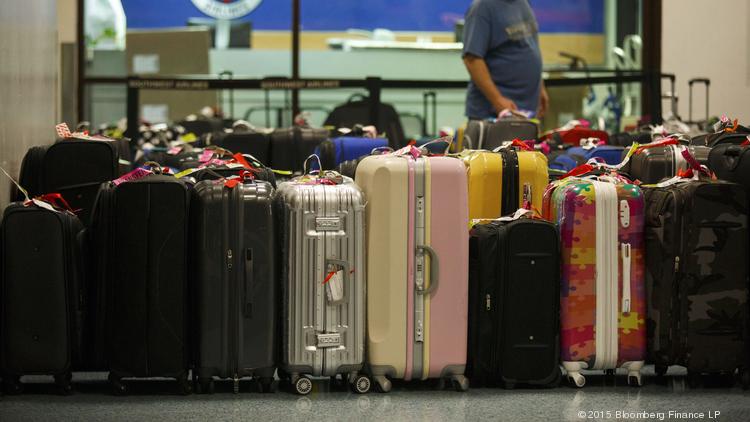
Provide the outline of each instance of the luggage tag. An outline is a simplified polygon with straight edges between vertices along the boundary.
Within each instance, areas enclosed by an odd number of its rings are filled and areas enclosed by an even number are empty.
[[[591,137],[593,138],[585,138],[580,140],[580,146],[585,150],[589,150],[594,149],[603,143],[601,141],[599,138],[595,138]]]
[[[153,173],[153,171],[142,167],[140,167],[112,181],[112,182],[116,187],[123,183],[140,179],[145,177]]]
[[[199,157],[199,162],[203,163],[207,163],[211,161],[214,155],[214,151],[205,149]]]
[[[326,287],[326,295],[329,302],[334,303],[341,302],[344,298],[344,269],[332,264],[328,266],[328,273],[323,283]]]
[[[176,155],[180,153],[183,149],[183,147],[179,146],[173,146],[175,147],[171,147],[167,152],[168,155]]]

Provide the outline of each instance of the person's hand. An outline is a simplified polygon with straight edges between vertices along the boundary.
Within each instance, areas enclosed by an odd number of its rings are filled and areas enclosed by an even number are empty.
[[[514,101],[513,101],[506,97],[501,96],[498,102],[495,106],[497,112],[499,113],[505,110],[509,110],[516,111],[518,110],[518,108]]]
[[[543,118],[547,111],[549,107],[549,98],[548,94],[544,85],[542,85],[539,98],[539,103],[537,111],[537,118]]]

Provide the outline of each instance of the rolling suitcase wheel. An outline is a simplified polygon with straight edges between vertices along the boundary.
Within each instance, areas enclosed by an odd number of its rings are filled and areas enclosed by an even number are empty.
[[[353,392],[360,394],[368,393],[371,387],[371,383],[370,379],[366,376],[362,375],[358,375],[354,380],[354,381],[351,385]]]
[[[121,378],[110,373],[108,377],[111,387],[113,395],[120,396],[127,395],[128,391],[126,384],[122,380]]]
[[[585,386],[586,381],[584,376],[579,373],[575,372],[576,373],[569,373],[568,375],[568,379],[570,383],[576,387],[581,388]]]
[[[387,393],[391,391],[392,387],[392,382],[382,375],[377,375],[372,378],[375,382],[376,391],[383,393]]]
[[[303,375],[296,379],[294,383],[295,390],[297,394],[302,395],[308,395],[312,390],[312,380],[308,377]]]
[[[186,376],[182,376],[184,377],[177,378],[177,390],[178,394],[183,395],[188,395],[192,393],[192,386],[190,382],[188,380]]]
[[[628,385],[632,386],[633,387],[640,387],[643,385],[642,378],[640,372],[632,372],[628,374]]]
[[[456,392],[466,392],[469,388],[469,380],[463,375],[452,375],[451,380],[452,384]]]
[[[750,370],[746,369],[741,369],[739,373],[740,375],[740,380],[743,390],[747,390],[750,389]]]
[[[56,375],[54,378],[58,389],[58,393],[63,396],[72,395],[73,391],[71,380],[72,380],[72,373],[67,373],[62,375]]]
[[[3,381],[4,390],[6,394],[11,395],[17,395],[23,393],[23,385],[20,380],[20,376],[7,376]]]
[[[668,366],[664,365],[655,365],[654,369],[657,376],[662,377],[666,375],[668,370]]]

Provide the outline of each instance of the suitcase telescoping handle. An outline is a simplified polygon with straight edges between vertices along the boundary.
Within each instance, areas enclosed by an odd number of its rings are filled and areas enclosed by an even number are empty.
[[[438,288],[439,280],[439,259],[437,253],[431,247],[424,245],[418,245],[416,248],[417,252],[421,252],[426,253],[430,256],[430,286],[426,289],[418,290],[417,294],[429,295],[433,293]]]
[[[705,103],[705,121],[708,122],[709,118],[709,93],[711,81],[707,78],[694,78],[688,81],[689,87],[689,112],[688,121],[693,123],[693,88],[696,83],[704,85],[706,90]]]
[[[253,250],[249,248],[245,250],[245,263],[244,286],[244,302],[243,311],[246,318],[250,318],[252,315],[252,291],[254,276],[254,269]]]
[[[330,304],[335,305],[346,303],[348,300],[348,296],[346,293],[347,286],[349,285],[350,267],[349,263],[347,261],[334,259],[326,259],[326,267],[332,266],[341,268],[342,273],[341,294],[340,298],[335,299],[332,293],[329,297]],[[330,283],[335,273],[326,276],[324,283]],[[332,289],[332,286],[327,287]]]

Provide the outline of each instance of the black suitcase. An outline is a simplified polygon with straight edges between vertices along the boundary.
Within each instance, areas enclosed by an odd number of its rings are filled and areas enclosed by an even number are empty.
[[[89,224],[91,210],[101,183],[115,179],[120,175],[119,160],[116,143],[112,141],[66,139],[45,147],[32,147],[23,159],[20,182],[32,197],[52,192],[61,193],[73,209],[79,210],[78,215],[84,224]]]
[[[687,170],[689,166],[682,153],[687,147],[689,152],[701,165],[705,165],[710,168],[710,164],[708,159],[711,148],[700,146],[669,145],[667,146],[642,149],[631,156],[630,160],[621,170],[629,175],[635,180],[639,180],[645,184],[653,184],[658,183],[664,179],[673,177],[677,174],[679,170]],[[629,150],[625,150],[622,155],[624,159]]]
[[[1,271],[0,286],[0,368],[6,391],[12,393],[21,392],[20,377],[24,375],[53,375],[61,393],[71,393],[71,373],[81,364],[83,351],[83,327],[85,292],[84,272],[81,249],[78,237],[83,227],[78,218],[73,213],[52,211],[33,205],[25,206],[21,203],[13,203],[5,209],[0,230]]]
[[[406,146],[407,140],[400,117],[393,105],[381,102],[378,106],[378,122],[371,122],[371,103],[369,99],[359,94],[354,94],[347,102],[336,107],[328,116],[323,125],[327,127],[340,128],[350,128],[360,125],[364,126],[369,125],[374,125],[380,133],[385,133],[388,139],[390,147],[397,149]]]
[[[736,183],[742,185],[746,190],[750,190],[750,155],[748,155],[749,148],[744,146],[736,145],[724,144],[711,149],[708,160],[709,166],[719,179]]]
[[[724,131],[696,136],[691,139],[691,145],[713,147],[724,144],[737,145],[744,143],[747,139],[747,136],[750,135],[750,128],[740,125],[732,132],[724,132]]]
[[[646,281],[648,312],[647,320],[649,360],[654,363],[658,374],[665,374],[669,365],[680,365],[686,367],[691,378],[706,374],[733,375],[738,367],[743,371],[743,383],[748,386],[747,357],[748,274],[748,230],[746,193],[740,185],[725,182],[691,181],[665,187],[644,189],[646,202],[645,236],[646,246]]]
[[[297,172],[303,172],[303,164],[307,157],[312,154],[317,146],[322,142],[328,139],[329,131],[325,129],[294,126],[296,127],[275,130],[271,135],[271,156],[270,167],[279,170]]]
[[[473,120],[469,121],[464,132],[463,148],[468,149],[477,149],[492,150],[503,145],[503,143],[513,141],[514,139],[527,140],[535,140],[539,137],[537,124],[529,120],[513,116],[512,117],[500,119],[494,122],[479,120]]]
[[[214,118],[199,117],[188,120],[183,120],[178,123],[178,125],[184,128],[184,133],[191,133],[200,138],[201,136],[212,133],[217,133],[223,131],[224,127],[224,123],[222,119]]]
[[[94,225],[94,249],[97,254],[97,282],[99,307],[97,307],[98,337],[110,369],[110,379],[115,393],[120,394],[128,391],[121,378],[169,377],[177,379],[180,393],[187,394],[192,388],[187,379],[189,357],[188,318],[188,216],[190,195],[187,185],[171,176],[154,174],[116,186],[112,183],[103,185],[98,199]]]
[[[272,212],[273,189],[269,183],[260,181],[241,183],[231,188],[221,182],[205,181],[195,185],[191,206],[191,273],[194,296],[196,348],[194,376],[200,392],[213,392],[213,376],[233,379],[235,392],[239,390],[239,378],[252,377],[259,379],[262,391],[270,393],[276,365],[277,349],[277,270],[274,241],[274,218]]]
[[[627,132],[619,132],[621,133],[610,134],[607,144],[617,146],[630,147],[633,143],[646,144],[652,142],[652,134],[648,132],[637,132],[633,133]]]
[[[269,133],[261,132],[235,132],[231,133],[224,133],[218,134],[210,138],[212,144],[233,152],[235,153],[250,154],[258,160],[264,163],[270,162],[271,154],[271,138]]]
[[[559,320],[560,286],[559,235],[556,226],[546,221],[529,219],[520,219],[509,222],[495,222],[475,225],[471,231],[470,243],[469,314],[469,337],[467,373],[473,383],[492,385],[498,382],[510,389],[516,384],[547,386],[557,385],[561,375],[559,367]]]

